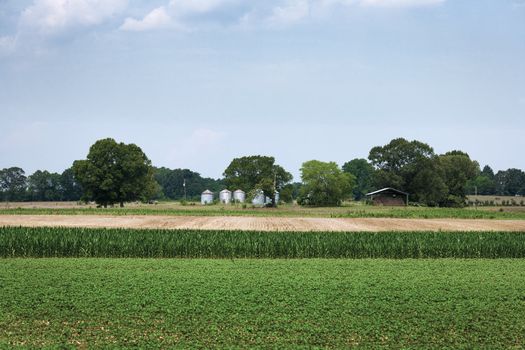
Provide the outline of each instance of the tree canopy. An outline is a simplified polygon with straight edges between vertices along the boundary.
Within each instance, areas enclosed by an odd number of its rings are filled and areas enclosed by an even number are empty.
[[[226,185],[232,190],[239,189],[249,193],[255,190],[262,190],[265,196],[269,197],[272,201],[272,205],[275,205],[275,191],[279,191],[292,180],[292,175],[282,167],[276,164],[274,157],[255,155],[257,156],[247,156],[233,159],[223,174]]]
[[[170,199],[180,199],[184,198],[184,189],[186,189],[186,195],[188,199],[197,199],[204,190],[208,189],[214,192],[220,191],[224,185],[223,181],[210,178],[203,178],[199,173],[186,169],[170,169],[164,167],[160,168],[155,168],[155,180],[160,184],[162,197]]]
[[[352,192],[353,192],[354,199],[359,200],[372,190],[372,180],[374,173],[374,167],[365,159],[354,159],[342,165],[342,170],[347,173],[352,174],[355,178],[355,186]]]
[[[86,160],[78,160],[74,162],[73,169],[75,177],[82,186],[84,199],[93,200],[104,207],[117,203],[123,206],[126,201],[145,200],[153,196],[156,189],[156,183],[153,178],[153,169],[151,162],[140,148],[134,144],[117,143],[114,139],[108,138],[97,141],[91,146]]]
[[[26,189],[26,178],[24,170],[18,167],[12,167],[0,170],[0,193],[2,200],[7,201],[11,201],[18,200],[24,196]]]
[[[341,205],[342,201],[350,196],[354,185],[355,177],[351,174],[343,172],[335,162],[324,162],[316,160],[312,160],[303,163],[301,170],[301,177],[303,184],[300,190],[298,201],[300,204],[316,206],[336,206]]]
[[[469,182],[474,180],[480,172],[478,163],[471,160],[467,153],[459,151],[452,151],[442,155],[435,155],[432,147],[419,141],[408,141],[401,138],[392,140],[389,144],[372,148],[369,157],[371,162],[376,168],[373,178],[373,183],[377,188],[388,187],[394,187],[409,193],[412,201],[434,206],[461,206],[465,205]]]

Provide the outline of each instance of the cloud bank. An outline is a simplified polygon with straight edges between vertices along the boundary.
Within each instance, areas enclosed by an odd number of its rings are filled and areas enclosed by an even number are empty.
[[[269,0],[265,1],[233,0],[166,0],[165,4],[145,11],[142,16],[130,16],[129,14],[138,12],[137,3],[126,0],[35,0],[19,13],[13,33],[0,33],[0,55],[8,55],[16,50],[20,46],[33,46],[36,40],[44,41],[50,38],[65,36],[73,37],[97,29],[104,24],[106,31],[139,32],[155,30],[166,30],[193,31],[208,28],[210,24],[226,27],[239,28],[244,27],[261,28],[284,27],[296,24],[311,18],[323,18],[328,21],[331,15],[343,9],[351,10],[357,7],[380,8],[412,8],[430,6],[439,6],[447,0]],[[148,6],[146,1],[142,6]]]

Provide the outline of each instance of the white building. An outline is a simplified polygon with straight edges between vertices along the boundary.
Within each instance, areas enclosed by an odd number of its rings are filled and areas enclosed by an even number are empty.
[[[206,204],[212,204],[213,202],[214,197],[213,192],[212,192],[209,190],[205,190],[201,195],[201,204],[205,205]]]
[[[228,204],[231,202],[232,196],[232,192],[226,189],[225,189],[220,192],[219,197],[220,202],[224,204]]]

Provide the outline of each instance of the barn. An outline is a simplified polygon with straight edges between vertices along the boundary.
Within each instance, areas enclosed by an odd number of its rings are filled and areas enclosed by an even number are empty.
[[[388,187],[372,192],[366,194],[367,199],[371,201],[374,205],[395,206],[399,206],[408,205],[408,198],[409,194],[405,192],[392,188]]]

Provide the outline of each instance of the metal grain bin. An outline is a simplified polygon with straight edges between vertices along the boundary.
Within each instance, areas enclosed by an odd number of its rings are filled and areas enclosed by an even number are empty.
[[[224,204],[228,204],[231,202],[232,196],[232,192],[226,189],[225,189],[220,192],[219,197],[220,202]]]
[[[212,194],[214,193],[209,190],[205,190],[201,195],[201,204],[206,205],[204,204],[209,204],[213,203],[214,195]]]
[[[233,197],[234,201],[241,203],[244,203],[246,198],[246,196],[245,192],[239,189],[237,189],[237,190],[233,192]]]

